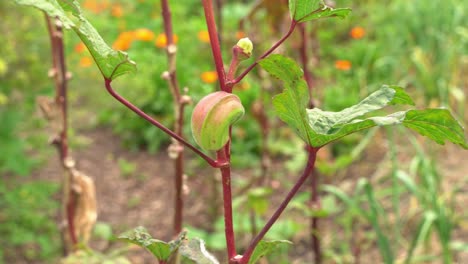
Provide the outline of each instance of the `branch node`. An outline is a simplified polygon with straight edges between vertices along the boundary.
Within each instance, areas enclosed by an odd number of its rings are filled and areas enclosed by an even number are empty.
[[[174,44],[170,44],[169,46],[168,44],[167,50],[168,54],[173,55],[177,52],[177,46]]]
[[[170,76],[171,78],[170,73],[169,71],[165,71],[161,74],[161,78],[165,80],[170,80]]]

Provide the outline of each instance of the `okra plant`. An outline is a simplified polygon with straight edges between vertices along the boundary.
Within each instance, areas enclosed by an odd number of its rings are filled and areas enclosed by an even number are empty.
[[[193,136],[199,147],[192,144],[181,133],[171,130],[127,100],[113,89],[112,82],[118,77],[124,74],[135,72],[136,66],[124,52],[111,49],[91,24],[83,15],[77,1],[61,0],[14,0],[19,4],[33,6],[60,20],[64,28],[73,30],[88,48],[104,78],[104,86],[111,96],[135,113],[166,133],[175,141],[194,152],[210,166],[219,170],[222,176],[222,183],[226,250],[228,263],[256,263],[258,259],[274,250],[278,245],[290,242],[282,240],[272,241],[263,240],[266,234],[279,218],[291,200],[309,177],[315,183],[312,196],[317,198],[317,175],[313,173],[315,167],[317,154],[323,147],[348,135],[377,126],[402,125],[440,144],[449,141],[464,148],[468,148],[462,127],[447,109],[416,109],[414,102],[401,86],[384,85],[358,103],[339,112],[333,112],[311,107],[310,82],[304,78],[304,73],[295,60],[281,55],[272,53],[287,40],[296,29],[303,30],[305,23],[312,23],[318,19],[338,17],[343,19],[352,11],[347,8],[338,8],[330,7],[322,0],[289,0],[289,27],[282,37],[251,64],[245,67],[241,64],[242,60],[252,55],[254,46],[249,39],[242,39],[232,47],[232,57],[227,70],[221,51],[212,0],[202,0],[200,6],[203,10],[210,38],[210,44],[219,82],[219,91],[209,94],[198,102],[192,115],[191,122]],[[237,251],[234,232],[232,203],[231,156],[241,153],[231,153],[230,143],[237,139],[230,134],[232,127],[245,111],[241,101],[235,94],[235,87],[257,66],[261,67],[273,77],[280,80],[283,90],[280,94],[274,96],[271,103],[278,117],[292,129],[304,142],[308,157],[302,173],[295,181],[293,186],[270,218],[242,252]],[[204,248],[204,242],[182,231],[174,241],[166,242],[154,239],[142,228],[138,228],[120,238],[144,247],[154,254],[160,263],[176,263],[180,254],[198,263],[220,263]],[[170,9],[167,0],[161,0],[167,38],[170,44],[172,31],[170,17]],[[319,230],[313,230],[313,247],[316,263],[321,262]],[[396,106],[400,111],[381,116],[375,113],[388,106]],[[179,95],[178,86],[174,85],[175,79],[174,68],[167,77]],[[174,55],[175,46],[168,45],[168,55]],[[239,67],[244,69],[238,74]]]

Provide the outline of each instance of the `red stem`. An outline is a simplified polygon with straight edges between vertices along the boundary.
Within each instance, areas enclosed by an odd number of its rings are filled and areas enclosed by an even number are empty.
[[[222,175],[223,197],[224,216],[225,230],[225,235],[227,247],[228,257],[230,261],[236,256],[235,239],[233,224],[232,205],[231,182],[231,169],[229,165],[220,169]],[[226,152],[227,148],[223,148],[217,152],[218,160],[222,161],[224,160],[229,164],[229,159]]]
[[[114,98],[141,117],[160,129],[164,132],[184,145],[190,149],[202,158],[209,163],[209,165],[215,168],[219,168],[229,166],[229,162],[221,160],[214,160],[199,150],[180,136],[175,133],[144,112],[121,96],[112,88],[111,84],[112,80],[108,79],[105,79],[105,86],[107,90]]]
[[[63,33],[61,23],[58,19],[53,23],[51,18],[45,14],[49,34],[51,43],[51,50],[56,93],[55,100],[56,104],[60,106],[62,117],[62,129],[60,132],[59,138],[54,139],[53,143],[57,146],[62,165],[63,167],[68,156],[68,139],[67,134],[68,128],[67,107],[67,77],[63,39]],[[72,246],[76,245],[78,242],[75,231],[74,224],[75,203],[75,199],[71,191],[68,191],[69,195],[67,201],[65,212],[65,217]]]
[[[210,39],[210,42],[215,64],[216,65],[216,69],[220,83],[221,91],[227,91],[226,86],[226,79],[224,67],[221,50],[218,37],[213,9],[213,5],[211,0],[203,0],[202,2],[203,4],[206,22]]]
[[[285,209],[291,200],[296,194],[300,188],[309,176],[313,170],[315,166],[316,154],[319,149],[320,148],[308,147],[308,158],[307,165],[303,173],[290,191],[272,216],[265,225],[257,236],[252,240],[244,254],[241,259],[240,264],[245,264],[249,261],[254,250],[257,245],[266,234],[272,226],[277,220]]]
[[[182,129],[184,121],[184,110],[185,102],[182,102],[178,83],[176,75],[176,47],[174,41],[173,35],[171,14],[168,2],[168,0],[161,0],[162,12],[165,33],[168,45],[167,46],[167,53],[169,73],[169,77],[168,81],[170,89],[173,95],[174,113],[176,120],[174,127],[174,132],[182,137]],[[183,214],[183,203],[182,192],[184,168],[183,151],[183,147],[181,146],[174,151],[177,151],[177,156],[174,161],[175,178],[174,179],[175,188],[174,211],[174,231],[175,235],[179,234],[182,230]]]
[[[235,79],[231,82],[227,84],[229,85],[233,85],[239,83],[253,68],[257,65],[259,61],[263,59],[269,55],[277,48],[291,35],[295,28],[297,24],[296,20],[292,20],[288,31],[283,37],[268,50],[261,56],[251,65]]]
[[[314,107],[312,97],[313,83],[313,79],[311,74],[309,70],[308,69],[308,63],[309,59],[308,52],[308,42],[306,24],[302,22],[299,26],[299,29],[301,34],[301,38],[300,57],[304,74],[304,79],[305,79],[308,86],[310,97],[309,107],[312,108]]]
[[[322,263],[322,257],[320,243],[318,224],[319,224],[319,219],[316,215],[311,218],[312,245],[314,254],[315,263],[318,264]],[[311,193],[312,191],[311,198],[312,208],[320,208],[320,204],[318,192],[318,175],[314,170],[311,174]]]

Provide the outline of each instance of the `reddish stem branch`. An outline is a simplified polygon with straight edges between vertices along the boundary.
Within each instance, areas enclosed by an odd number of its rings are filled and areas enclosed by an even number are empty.
[[[309,62],[308,46],[307,29],[305,23],[300,23],[299,27],[301,38],[300,57],[304,74],[304,79],[305,79],[308,86],[309,92],[310,101],[309,103],[309,107],[312,108],[314,107],[312,97],[313,83],[313,79],[311,74],[308,68],[308,60]]]
[[[218,37],[213,9],[213,5],[211,0],[204,0],[202,1],[204,9],[205,18],[207,25],[210,41],[212,51],[216,68],[217,73],[220,84],[221,90],[227,91],[226,86],[226,79],[224,67],[221,50]]]
[[[300,188],[309,176],[315,167],[316,155],[318,148],[308,147],[308,158],[307,165],[303,173],[290,191],[272,216],[265,225],[257,236],[252,240],[240,261],[240,264],[244,264],[248,263],[255,248],[261,240],[266,234],[272,226],[277,220],[285,209],[291,200],[296,194]]]
[[[228,257],[230,261],[236,256],[235,239],[233,223],[232,206],[231,181],[231,170],[230,166],[220,168],[222,176],[223,196],[224,217],[225,229],[225,235],[227,247]],[[223,148],[217,152],[217,156],[220,161],[224,160],[229,164],[229,159],[226,152],[227,148]]]
[[[53,140],[53,144],[57,146],[62,166],[65,166],[65,163],[69,155],[68,146],[68,141],[67,132],[68,128],[67,107],[67,80],[68,80],[65,60],[63,38],[63,34],[61,21],[56,18],[54,23],[52,19],[45,14],[49,34],[51,43],[51,49],[53,68],[52,72],[55,82],[55,91],[56,89],[55,103],[60,107],[61,117],[61,131],[59,131],[59,136]],[[75,246],[78,242],[74,226],[75,200],[71,191],[70,190],[64,190],[64,194],[68,194],[68,197],[64,197],[65,208],[62,216],[65,220],[70,239],[71,247]],[[70,189],[71,184],[64,184],[63,189]],[[71,179],[65,179],[65,182],[71,183]]]
[[[182,129],[184,121],[184,107],[187,102],[183,102],[181,98],[179,86],[176,75],[176,56],[177,48],[174,42],[171,14],[168,2],[167,0],[161,0],[162,12],[165,33],[168,45],[167,44],[168,71],[169,75],[167,80],[174,100],[173,104],[174,106],[174,115],[176,119],[174,127],[174,132],[178,135],[182,137],[183,133]],[[179,234],[182,230],[183,214],[183,203],[182,192],[184,168],[183,147],[181,144],[174,140],[171,146],[176,154],[174,161],[175,180],[174,181],[175,185],[174,214],[174,231],[175,235]]]
[[[231,86],[240,82],[253,68],[257,65],[259,61],[263,59],[269,55],[285,41],[293,32],[297,24],[296,20],[292,20],[288,31],[283,37],[261,56],[251,65],[235,79],[228,83],[229,84],[226,84]]]
[[[322,263],[322,257],[320,244],[319,231],[318,227],[319,219],[316,215],[311,218],[312,245],[314,254],[315,263],[319,264]],[[320,202],[318,192],[318,175],[316,171],[312,171],[311,176],[311,197],[312,209],[316,209],[320,208]]]
[[[105,86],[107,90],[114,98],[141,117],[160,129],[164,132],[184,145],[190,149],[206,161],[211,166],[215,168],[219,168],[229,166],[229,162],[221,160],[214,160],[188,142],[183,138],[175,133],[173,131],[166,127],[134,105],[120,95],[112,88],[111,84],[112,80],[108,79],[105,79]]]

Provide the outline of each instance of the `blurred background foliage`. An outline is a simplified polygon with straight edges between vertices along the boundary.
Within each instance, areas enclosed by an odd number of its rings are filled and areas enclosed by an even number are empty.
[[[351,16],[346,20],[330,19],[308,24],[310,58],[308,65],[314,80],[313,95],[319,108],[330,110],[340,110],[357,102],[365,95],[384,84],[397,84],[405,87],[418,99],[417,106],[448,107],[463,120],[465,116],[465,92],[468,86],[468,2],[459,0],[395,0],[388,2],[373,0],[336,0],[336,6],[353,8]],[[43,14],[33,9],[15,6],[11,1],[0,1],[0,38],[2,45],[0,52],[0,171],[2,177],[0,184],[0,222],[16,221],[15,226],[0,224],[0,237],[25,236],[24,244],[33,243],[43,250],[30,258],[40,257],[45,258],[57,252],[53,224],[53,209],[57,207],[53,199],[42,204],[47,210],[21,199],[22,192],[31,192],[32,197],[41,199],[56,192],[56,183],[41,183],[41,188],[35,188],[34,182],[17,188],[9,189],[14,183],[28,181],[26,176],[55,153],[45,145],[48,136],[43,130],[45,124],[37,113],[35,102],[36,95],[53,95],[53,82],[47,76],[51,64],[49,42]],[[117,49],[125,50],[138,65],[137,75],[120,77],[115,83],[115,88],[133,103],[168,126],[173,126],[172,98],[166,82],[160,76],[167,68],[165,41],[159,2],[146,0],[79,0],[86,14],[108,43]],[[119,104],[106,93],[99,71],[77,37],[66,32],[65,38],[68,67],[74,76],[69,85],[72,107],[72,122],[80,122],[80,128],[93,129],[103,126],[110,127],[122,140],[122,144],[130,150],[164,151],[169,143],[167,136]],[[263,104],[272,127],[266,143],[273,156],[289,160],[286,164],[291,171],[302,169],[303,154],[296,152],[302,145],[288,129],[283,128],[273,116],[270,105],[271,97],[281,89],[276,82],[263,78],[264,74],[256,69],[234,89],[245,105],[247,114],[233,130],[233,158],[234,168],[257,166],[262,150],[262,128],[258,120],[257,104]],[[178,49],[177,58],[177,71],[179,83],[195,102],[211,91],[217,89],[217,81],[201,6],[198,0],[170,1]],[[226,64],[230,58],[230,49],[240,37],[249,36],[254,42],[253,57],[257,57],[281,36],[288,27],[286,10],[279,8],[274,13],[268,8],[261,9],[245,20],[252,7],[252,1],[238,1],[226,0],[223,8],[222,47]],[[362,150],[353,147],[359,142],[369,142],[373,134],[353,137],[332,146],[332,153],[338,162],[341,155],[346,157],[341,165],[323,163],[319,169],[323,172],[332,174],[350,164]],[[298,59],[299,34],[294,34],[280,51]],[[14,243],[8,245],[1,239],[0,259]],[[52,217],[36,218],[23,215],[41,211]],[[40,223],[45,234],[40,238],[32,236]],[[186,121],[190,119],[192,105],[186,110]],[[191,140],[189,126],[185,126],[185,136]],[[240,68],[249,64],[252,60],[243,63]],[[17,200],[22,200],[25,204],[18,205]]]

